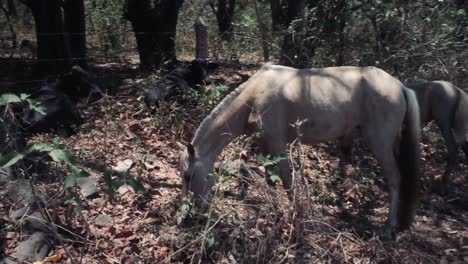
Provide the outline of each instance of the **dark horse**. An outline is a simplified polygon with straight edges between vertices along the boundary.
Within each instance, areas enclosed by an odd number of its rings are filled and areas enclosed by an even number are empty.
[[[182,179],[182,191],[185,196],[189,191],[193,192],[196,205],[203,207],[209,200],[211,189],[214,184],[214,178],[210,176],[215,159],[228,143],[243,134],[260,133],[260,144],[265,152],[275,157],[285,152],[286,144],[299,136],[296,129],[290,125],[303,120],[301,142],[308,144],[313,144],[338,139],[359,127],[361,132],[382,168],[383,174],[388,182],[390,193],[390,207],[384,236],[389,239],[394,239],[397,232],[408,228],[412,221],[417,199],[417,180],[419,176],[420,132],[420,124],[418,104],[414,92],[408,89],[399,81],[384,71],[374,67],[337,67],[313,69],[300,69],[266,64],[256,74],[225,98],[200,125],[193,140],[182,153],[180,159],[180,175]],[[286,159],[279,162],[280,175],[284,186],[287,190],[293,187],[291,172]]]
[[[415,91],[419,103],[421,116],[421,120],[425,125],[430,121],[434,120],[441,132],[446,144],[448,153],[447,158],[447,165],[442,181],[444,189],[447,189],[448,179],[457,164],[457,153],[460,147],[464,152],[468,163],[468,95],[459,88],[448,82],[442,81],[432,81],[430,82],[422,82],[405,85]]]
[[[468,163],[468,95],[459,88],[448,82],[444,81],[426,81],[428,82],[406,83],[405,86],[411,89],[415,92],[419,104],[420,112],[420,118],[423,126],[433,120],[440,130],[445,142],[447,149],[447,166],[442,178],[442,190],[446,191],[448,186],[449,176],[453,171],[457,164],[457,154],[460,146],[465,153],[467,165]],[[354,136],[353,134],[343,137],[340,141],[340,149],[346,155],[350,155]]]
[[[172,97],[188,94],[192,86],[203,84],[208,77],[208,71],[217,67],[217,64],[210,62],[205,59],[194,59],[188,67],[184,65],[179,66],[168,74],[165,78],[158,82],[155,87],[148,90],[145,94],[144,101],[147,107],[151,109],[154,106],[158,106],[160,100],[166,100]]]
[[[88,80],[89,76],[88,73],[78,66],[74,66],[70,72],[62,76],[55,81],[50,83],[46,83],[36,92],[31,95],[31,98],[39,102],[44,109],[44,114],[33,109],[26,108],[22,113],[23,133],[27,134],[57,130],[62,134],[66,136],[70,135],[75,132],[76,128],[83,123],[83,119],[76,105],[79,99],[85,97],[94,97],[102,95],[101,90],[94,84]]]

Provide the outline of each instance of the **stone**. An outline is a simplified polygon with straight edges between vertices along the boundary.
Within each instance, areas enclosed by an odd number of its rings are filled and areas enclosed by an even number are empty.
[[[9,168],[0,168],[0,186],[6,185],[10,180],[12,178],[11,169]]]
[[[50,223],[49,219],[45,216],[34,206],[26,206],[22,208],[13,212],[9,214],[10,219],[19,223],[22,227],[22,228],[31,232],[41,231],[42,232],[49,233],[51,230]]]
[[[109,216],[104,214],[102,214],[95,216],[91,217],[88,219],[90,223],[92,223],[98,226],[112,226],[113,224],[113,218]]]
[[[3,263],[22,263],[27,261],[31,262],[43,260],[47,256],[51,249],[51,246],[46,234],[42,232],[35,232],[26,240],[22,242],[16,247],[11,255],[3,259]]]
[[[6,196],[12,201],[18,204],[28,205],[34,203],[35,199],[31,185],[28,180],[24,179],[18,179],[20,180],[10,182],[7,186],[7,192]],[[47,205],[47,197],[36,189],[35,190],[36,196],[42,204]]]
[[[81,191],[80,191],[82,195],[86,198],[95,198],[99,196],[99,190],[97,186],[98,185],[96,180],[90,177],[81,177],[77,179],[77,185],[80,187]]]

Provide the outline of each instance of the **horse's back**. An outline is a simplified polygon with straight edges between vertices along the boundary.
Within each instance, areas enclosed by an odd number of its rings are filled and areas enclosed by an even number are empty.
[[[420,106],[421,118],[422,122],[426,123],[432,120],[436,120],[438,123],[448,122],[452,119],[456,106],[459,94],[458,88],[449,82],[443,81],[429,81],[425,82],[419,82],[404,85],[415,91]]]
[[[262,119],[276,124],[274,130],[279,126],[287,126],[290,134],[289,138],[294,137],[294,129],[290,127],[291,123],[303,120],[308,120],[303,124],[304,135],[312,135],[309,141],[320,142],[335,139],[342,136],[358,127],[366,126],[371,123],[394,126],[402,121],[405,109],[403,95],[400,82],[384,71],[374,67],[355,67],[349,66],[312,69],[296,69],[288,67],[275,65],[265,65],[260,71],[259,75],[248,84],[253,102],[252,105],[255,110],[262,115]]]
[[[457,108],[455,112],[453,123],[453,129],[455,137],[456,140],[458,144],[467,143],[468,143],[468,96],[465,92],[460,89],[460,97],[458,103]]]

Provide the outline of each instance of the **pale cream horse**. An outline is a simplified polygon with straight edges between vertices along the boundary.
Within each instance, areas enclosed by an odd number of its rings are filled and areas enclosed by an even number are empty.
[[[180,174],[182,178],[182,191],[185,196],[189,191],[193,192],[196,205],[201,206],[209,201],[209,195],[215,180],[210,175],[216,158],[226,145],[240,135],[259,132],[264,152],[276,157],[285,152],[286,144],[298,137],[296,129],[290,126],[298,121],[305,121],[301,128],[303,143],[313,144],[337,139],[359,128],[381,166],[390,188],[390,208],[384,236],[389,239],[395,238],[395,233],[409,227],[413,217],[417,196],[417,184],[419,161],[420,125],[418,105],[414,93],[405,87],[396,79],[384,71],[374,67],[337,67],[313,69],[300,69],[266,64],[246,82],[226,97],[200,125],[193,140],[180,155]],[[279,164],[280,174],[284,187],[289,190],[292,186],[291,172],[287,160],[282,160]]]

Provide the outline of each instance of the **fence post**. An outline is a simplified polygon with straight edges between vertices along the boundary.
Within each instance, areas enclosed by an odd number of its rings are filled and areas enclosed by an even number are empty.
[[[204,59],[208,58],[208,36],[207,27],[205,23],[201,17],[198,17],[195,22],[196,45],[196,58]]]

